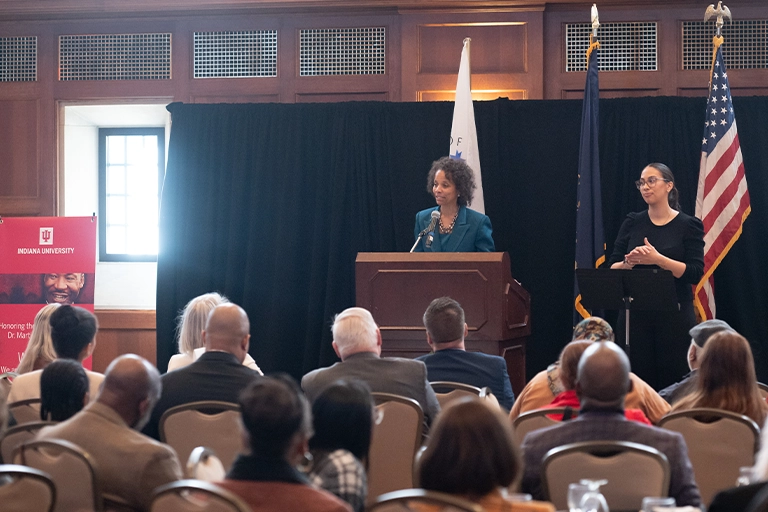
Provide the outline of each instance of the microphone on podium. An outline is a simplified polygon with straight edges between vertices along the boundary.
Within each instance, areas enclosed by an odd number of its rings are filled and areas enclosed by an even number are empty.
[[[437,223],[440,217],[440,213],[437,211],[433,211],[431,215],[431,221],[429,225],[423,230],[419,234],[410,251],[412,254],[425,234],[429,233],[428,238],[425,244],[427,248],[431,247],[434,237],[434,230]]]
[[[431,213],[431,221],[427,229],[427,239],[424,246],[430,249],[434,239],[434,232],[437,222],[439,221],[440,215],[439,211],[436,210]]]

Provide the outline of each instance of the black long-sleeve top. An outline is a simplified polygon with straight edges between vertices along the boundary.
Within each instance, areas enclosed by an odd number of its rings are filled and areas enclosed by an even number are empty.
[[[674,281],[679,302],[689,301],[693,299],[691,285],[697,284],[703,275],[704,267],[704,239],[703,224],[698,218],[687,215],[681,212],[665,225],[659,226],[652,223],[647,210],[642,212],[629,213],[622,225],[615,242],[613,252],[609,260],[609,266],[614,263],[623,261],[626,254],[636,247],[644,244],[644,238],[647,237],[650,244],[654,246],[659,253],[669,258],[686,264],[686,269],[683,275]],[[655,265],[637,265],[633,268],[659,268]]]

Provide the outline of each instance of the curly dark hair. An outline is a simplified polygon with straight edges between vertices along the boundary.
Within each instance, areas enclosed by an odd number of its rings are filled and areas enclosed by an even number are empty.
[[[437,172],[441,170],[445,173],[446,177],[455,185],[458,193],[458,204],[467,206],[471,204],[476,187],[473,171],[464,160],[451,158],[448,155],[433,162],[432,166],[427,177],[427,193],[433,194],[432,190],[435,178]]]

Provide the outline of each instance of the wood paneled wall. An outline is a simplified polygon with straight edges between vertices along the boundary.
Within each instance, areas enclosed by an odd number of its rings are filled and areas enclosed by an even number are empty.
[[[111,361],[119,355],[130,353],[139,355],[156,365],[156,330],[155,311],[139,310],[95,310],[99,323],[99,330],[97,336],[97,343],[92,358],[92,367],[94,371],[103,373]]]

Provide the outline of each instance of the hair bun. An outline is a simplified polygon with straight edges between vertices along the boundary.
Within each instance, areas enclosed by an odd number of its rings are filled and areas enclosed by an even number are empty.
[[[78,326],[80,322],[73,307],[69,305],[63,305],[55,310],[50,319],[50,323],[52,328],[60,332],[72,329]]]

